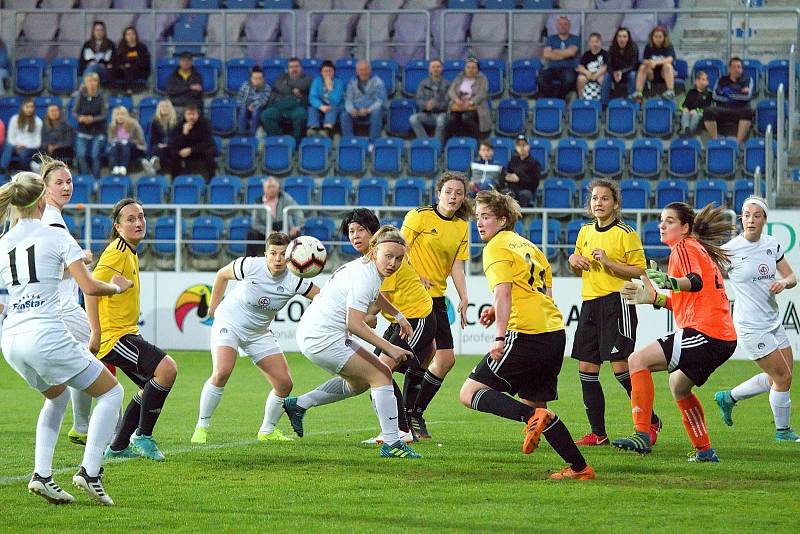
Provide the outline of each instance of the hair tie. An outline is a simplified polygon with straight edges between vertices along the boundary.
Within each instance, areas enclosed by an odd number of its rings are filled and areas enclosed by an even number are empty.
[[[43,196],[45,195],[46,191],[44,188],[41,193],[37,196],[35,200],[27,205],[21,207],[18,209],[28,209],[36,205]]]

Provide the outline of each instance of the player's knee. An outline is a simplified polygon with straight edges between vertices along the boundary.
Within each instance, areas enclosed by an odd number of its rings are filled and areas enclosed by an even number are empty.
[[[787,368],[782,369],[778,369],[774,371],[770,374],[770,378],[771,378],[777,390],[782,391],[786,391],[790,388],[792,381],[792,371]]]
[[[472,408],[472,400],[475,393],[475,389],[469,383],[465,383],[460,390],[459,399],[462,404],[468,408]]]
[[[211,380],[212,385],[216,387],[224,387],[227,383],[232,371],[232,368],[223,368],[219,369],[215,369],[212,373]]]
[[[291,392],[293,388],[293,382],[291,378],[287,377],[283,379],[276,380],[273,386],[276,395],[280,397],[284,397],[288,396]]]
[[[633,352],[628,359],[628,368],[631,373],[642,370],[647,369],[647,367],[642,358],[641,353],[637,352]]]
[[[177,374],[177,363],[169,356],[165,356],[156,369],[155,375],[160,383],[165,386],[171,386],[175,381]]]

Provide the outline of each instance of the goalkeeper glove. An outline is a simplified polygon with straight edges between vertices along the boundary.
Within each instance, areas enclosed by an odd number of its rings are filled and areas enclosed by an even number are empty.
[[[653,281],[656,286],[663,289],[668,289],[674,292],[680,292],[680,288],[677,279],[660,270],[657,264],[653,259],[650,263],[651,268],[644,270],[648,278]]]

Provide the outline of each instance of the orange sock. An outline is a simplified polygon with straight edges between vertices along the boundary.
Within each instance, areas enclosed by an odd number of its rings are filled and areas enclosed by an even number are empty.
[[[630,376],[632,387],[631,396],[632,416],[636,432],[649,432],[653,410],[654,396],[654,385],[650,370],[640,370],[631,373]]]
[[[704,412],[699,400],[694,394],[690,394],[689,396],[683,399],[676,401],[682,415],[684,425],[687,433],[694,447],[699,451],[710,449],[710,438],[706,426],[704,416]]]

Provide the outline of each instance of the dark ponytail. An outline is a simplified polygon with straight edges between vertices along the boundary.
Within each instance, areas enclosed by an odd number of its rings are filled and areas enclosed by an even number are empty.
[[[715,263],[722,271],[726,271],[730,264],[730,260],[726,252],[721,248],[720,244],[730,239],[735,234],[735,225],[727,218],[724,207],[715,207],[711,204],[707,204],[696,216],[691,207],[681,202],[675,202],[667,205],[665,209],[673,210],[677,215],[678,220],[683,224],[689,224],[689,235],[698,240]]]

